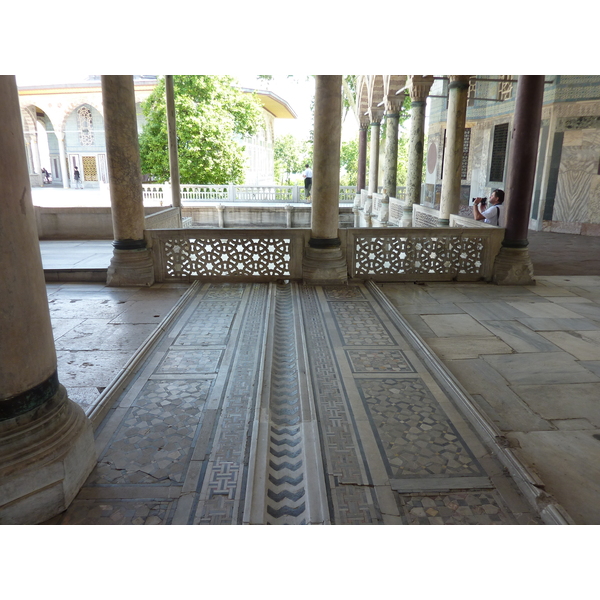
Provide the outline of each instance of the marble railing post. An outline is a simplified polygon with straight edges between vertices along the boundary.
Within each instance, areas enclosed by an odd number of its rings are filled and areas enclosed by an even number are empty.
[[[426,106],[426,102],[433,80],[433,76],[422,76],[410,75],[409,80],[409,91],[411,99],[411,113],[409,143],[408,170],[407,175],[406,195],[402,218],[401,227],[412,227],[412,208],[414,204],[420,204],[424,148],[424,134]]]
[[[144,237],[144,211],[133,77],[126,75],[102,75],[102,82],[107,160],[109,177],[114,234],[113,255],[108,271],[107,286],[148,286],[154,284],[154,275],[152,258]]]
[[[345,282],[347,278],[347,267],[339,236],[339,180],[341,133],[342,95],[342,76],[334,75],[316,75],[315,87],[314,137],[311,236],[303,258],[303,278],[306,284],[321,284]]]
[[[176,114],[174,98],[174,88],[173,75],[165,75],[166,101],[166,107],[168,131],[169,162],[172,199],[172,207],[181,207],[180,182],[180,177],[178,159],[177,134],[176,125]]]
[[[506,231],[500,252],[496,259],[492,281],[497,284],[510,285],[529,285],[535,283],[533,269],[528,250],[528,233],[529,219],[534,183],[544,91],[544,75],[519,76],[512,132],[512,139],[508,165],[507,186],[505,193],[505,219]]]
[[[1,75],[0,80],[0,104],[2,111],[0,122],[0,247],[0,390],[0,524],[34,524],[48,519],[66,509],[77,493],[95,464],[96,458],[92,427],[81,408],[70,400],[58,379],[57,362],[31,192],[17,87],[15,76]]]
[[[438,225],[443,227],[449,225],[449,215],[458,213],[460,202],[461,172],[468,93],[470,75],[451,75],[448,87],[449,100],[446,133],[446,146],[444,154],[444,159],[441,198]]]

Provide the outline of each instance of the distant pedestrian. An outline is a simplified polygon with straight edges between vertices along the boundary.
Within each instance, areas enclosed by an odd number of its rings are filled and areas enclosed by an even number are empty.
[[[312,182],[312,177],[313,175],[312,170],[309,166],[309,164],[305,164],[305,170],[303,173],[305,188],[305,194],[306,200],[308,203],[311,194]]]
[[[83,188],[83,185],[81,179],[79,170],[77,166],[74,166],[74,173],[75,187],[78,188]]]
[[[47,183],[47,184],[51,183],[50,177],[50,173],[44,168],[41,169],[43,176],[43,183]]]

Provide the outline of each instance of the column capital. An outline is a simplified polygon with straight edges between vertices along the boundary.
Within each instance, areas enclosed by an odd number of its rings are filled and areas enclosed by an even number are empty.
[[[384,111],[384,107],[371,107],[369,110],[370,123],[379,125],[383,117]]]
[[[409,75],[408,84],[411,101],[425,101],[429,93],[431,87],[434,81],[433,75]]]
[[[394,113],[398,114],[401,108],[405,98],[405,92],[401,92],[400,94],[395,94],[386,96],[385,101],[385,113]]]

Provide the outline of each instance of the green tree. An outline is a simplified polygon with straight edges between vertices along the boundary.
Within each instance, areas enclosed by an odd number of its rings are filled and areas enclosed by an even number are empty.
[[[352,186],[357,185],[358,163],[358,140],[350,140],[352,141],[342,142],[340,156],[340,165],[343,171],[340,180],[340,184],[344,186]]]
[[[234,78],[227,76],[190,75],[186,76],[174,76],[174,93],[176,114],[180,179],[185,184],[210,184],[243,183],[245,162],[243,138],[255,134],[261,122],[261,104],[254,95],[245,93],[235,86]],[[147,120],[140,137],[140,148],[142,172],[162,182],[170,178],[166,114],[165,85],[164,79],[160,79],[157,86],[141,107]]]
[[[311,163],[312,147],[312,143],[305,141],[300,141],[291,134],[286,135],[275,139],[274,148],[275,172],[277,181],[281,184],[291,185],[291,175],[302,171],[306,163]]]

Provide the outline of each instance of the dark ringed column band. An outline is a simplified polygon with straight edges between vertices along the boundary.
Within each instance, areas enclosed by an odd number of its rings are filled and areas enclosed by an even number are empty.
[[[469,82],[455,81],[454,82],[450,82],[448,86],[448,89],[468,89],[469,87]]]
[[[136,240],[128,239],[118,240],[113,241],[113,248],[120,250],[127,250],[146,249],[147,245],[145,239]]]
[[[528,240],[515,240],[509,241],[505,240],[502,242],[502,246],[508,248],[524,248],[528,246],[529,244]]]
[[[4,400],[0,401],[0,421],[7,420],[28,412],[43,404],[58,392],[59,384],[57,370],[50,377],[41,383],[25,392]]]
[[[317,238],[313,238],[311,237],[309,241],[309,247],[314,248],[322,249],[333,248],[337,248],[341,246],[341,240],[338,238],[325,239]]]

